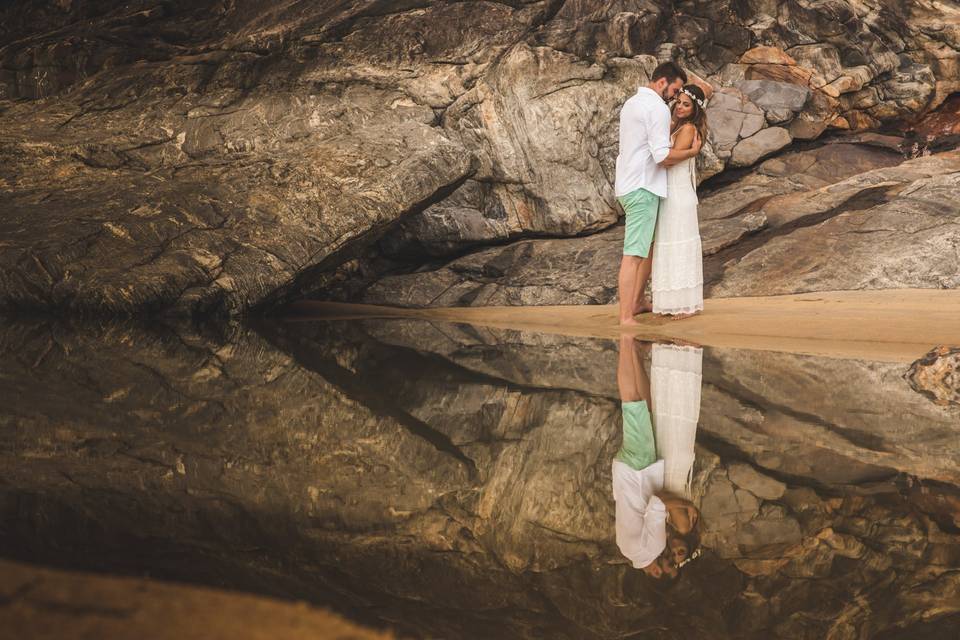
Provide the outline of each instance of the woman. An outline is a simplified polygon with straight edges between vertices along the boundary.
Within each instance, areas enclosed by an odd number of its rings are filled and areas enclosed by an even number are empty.
[[[692,498],[691,483],[695,454],[696,432],[700,413],[702,378],[702,348],[688,343],[684,344],[653,344],[650,377],[653,422],[658,458],[664,461],[664,490],[674,495],[688,499]]]
[[[698,222],[695,168],[696,156],[668,168],[668,194],[659,211],[653,248],[652,283],[653,312],[677,319],[687,318],[703,310],[703,281],[702,250]],[[672,139],[674,149],[692,149],[697,133],[702,141],[706,139],[707,127],[705,105],[713,91],[706,82],[685,84],[672,108]]]

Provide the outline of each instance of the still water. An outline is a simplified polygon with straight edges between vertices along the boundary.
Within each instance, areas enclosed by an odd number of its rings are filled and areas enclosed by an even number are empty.
[[[209,334],[163,326],[6,324],[0,335],[0,556],[51,566],[183,581],[317,603],[366,624],[417,638],[954,638],[960,604],[960,405],[939,401],[906,375],[909,364],[564,336],[408,320],[263,323]],[[617,542],[636,552],[637,524],[614,502],[615,462],[632,462],[646,429],[659,472],[657,494],[692,507],[694,524],[681,528],[672,514],[655,571],[633,568]]]

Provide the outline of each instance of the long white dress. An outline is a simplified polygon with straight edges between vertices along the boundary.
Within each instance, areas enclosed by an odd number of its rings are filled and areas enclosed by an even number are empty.
[[[667,172],[668,180],[667,197],[661,205],[655,230],[651,281],[653,312],[659,314],[694,313],[703,309],[703,256],[698,220],[698,199],[696,191],[695,157],[670,167]]]
[[[692,472],[695,456],[696,434],[700,411],[702,376],[702,348],[664,344],[653,344],[650,378],[657,457],[663,460],[663,488],[676,495],[690,499]]]

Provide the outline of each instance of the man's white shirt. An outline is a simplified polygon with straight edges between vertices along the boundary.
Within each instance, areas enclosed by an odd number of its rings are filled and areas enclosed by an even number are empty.
[[[661,197],[667,197],[667,170],[659,164],[669,155],[671,147],[670,130],[671,116],[669,108],[660,96],[649,87],[641,87],[636,94],[625,102],[620,112],[619,151],[616,164],[615,196],[622,197],[637,189],[643,188]]]
[[[631,561],[633,567],[639,569],[647,566],[657,559],[666,545],[666,526],[667,510],[662,500],[655,494],[663,490],[664,472],[664,460],[658,460],[644,469],[636,470],[616,459],[612,463],[613,492],[615,500],[615,540],[622,554]]]

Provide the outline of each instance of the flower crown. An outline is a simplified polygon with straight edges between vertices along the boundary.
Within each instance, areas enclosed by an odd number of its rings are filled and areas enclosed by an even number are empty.
[[[698,547],[688,558],[682,561],[677,565],[677,569],[681,568],[692,561],[698,558],[702,555],[702,548]]]
[[[688,96],[701,107],[701,109],[705,108],[704,101],[699,98],[690,91],[683,87],[680,91]]]

